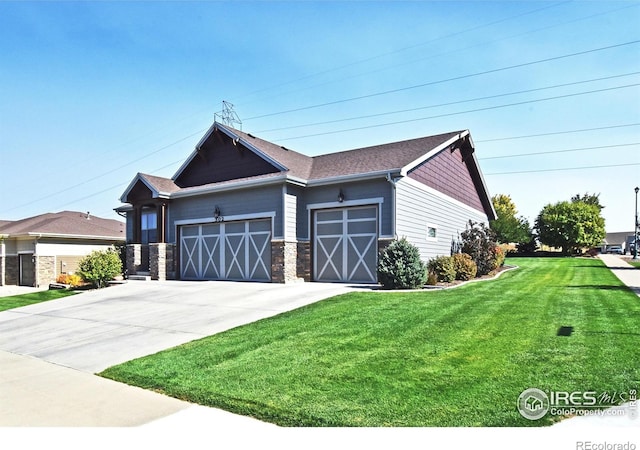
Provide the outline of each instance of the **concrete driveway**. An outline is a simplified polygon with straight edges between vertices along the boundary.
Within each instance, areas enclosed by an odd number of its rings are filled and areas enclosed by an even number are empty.
[[[175,281],[157,282],[132,281],[126,284],[6,311],[0,313],[0,350],[28,356],[93,374],[114,365],[264,318],[306,305],[331,296],[355,290],[347,285],[322,283],[271,284],[224,282],[191,282]]]

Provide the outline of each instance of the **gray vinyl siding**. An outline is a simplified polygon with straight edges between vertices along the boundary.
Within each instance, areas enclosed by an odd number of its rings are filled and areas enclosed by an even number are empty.
[[[440,193],[435,193],[428,188],[422,189],[415,186],[404,180],[399,180],[396,186],[396,225],[398,238],[406,237],[409,241],[419,248],[422,259],[426,261],[438,255],[450,255],[452,239],[458,239],[459,234],[464,231],[469,221],[488,223],[486,214],[471,208],[462,206],[457,202]],[[434,226],[437,230],[437,236],[434,241],[427,238],[427,226]]]
[[[345,201],[360,200],[374,198],[384,198],[383,202],[381,206],[381,232],[383,236],[392,235],[392,188],[390,183],[381,176],[380,180],[374,180],[350,183],[336,184],[326,186],[310,187],[306,188],[303,194],[304,198],[303,203],[298,198],[298,204],[303,204],[303,208],[298,207],[298,221],[297,234],[299,240],[309,240],[309,212],[305,205],[323,203],[335,203],[334,207],[340,207],[340,203],[336,202],[341,188],[345,196]]]
[[[223,217],[227,217],[237,215],[275,212],[273,238],[283,238],[283,195],[282,184],[254,189],[246,189],[174,199],[170,204],[168,213],[167,242],[175,243],[176,221],[205,219],[213,217],[215,206],[219,206]]]

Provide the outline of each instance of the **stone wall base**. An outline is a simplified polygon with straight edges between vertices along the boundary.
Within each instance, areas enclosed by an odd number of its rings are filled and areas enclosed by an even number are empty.
[[[36,287],[45,286],[51,283],[55,282],[56,278],[56,256],[37,256],[35,261],[36,273],[35,281]]]

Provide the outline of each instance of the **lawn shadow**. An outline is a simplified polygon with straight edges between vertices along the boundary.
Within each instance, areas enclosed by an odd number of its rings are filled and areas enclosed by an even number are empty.
[[[621,335],[640,336],[640,333],[626,332],[604,331],[587,331],[589,330],[582,331],[580,330],[576,331],[573,326],[562,326],[557,330],[556,336],[570,336],[575,333],[578,334],[595,335],[599,334],[604,335]]]

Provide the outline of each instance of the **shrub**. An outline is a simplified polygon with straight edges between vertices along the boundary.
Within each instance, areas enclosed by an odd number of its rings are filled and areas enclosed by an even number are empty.
[[[379,281],[385,289],[411,289],[420,288],[424,285],[427,276],[426,271],[426,266],[420,257],[419,250],[412,244],[407,241],[405,237],[393,242],[380,252],[377,271]]]
[[[492,230],[482,223],[475,223],[470,220],[469,227],[461,235],[463,243],[461,252],[469,254],[477,266],[477,276],[482,276],[487,274],[499,266],[495,266],[497,257],[496,252],[497,245],[495,235]],[[504,252],[502,254],[504,259]]]
[[[434,274],[436,273],[429,272],[427,278],[426,284],[432,286],[436,285],[437,283],[437,276]]]
[[[453,282],[456,278],[456,270],[455,270],[453,257],[449,256],[439,256],[435,258],[430,260],[428,264],[428,269],[429,273],[435,274],[438,282]]]
[[[498,246],[497,245],[494,249],[491,267],[492,267],[491,271],[498,269],[498,268],[503,266],[506,256],[506,254],[502,247]]]
[[[56,282],[58,283],[70,285],[70,286],[75,287],[82,285],[83,282],[82,277],[76,274],[62,274],[57,277]]]
[[[79,274],[86,282],[91,283],[94,287],[101,288],[106,286],[108,282],[115,276],[121,274],[122,270],[122,264],[118,252],[112,249],[104,251],[94,251],[79,262]]]
[[[471,257],[471,256],[465,253],[457,253],[452,256],[455,273],[455,279],[457,280],[466,281],[475,278],[477,271],[477,266]]]

